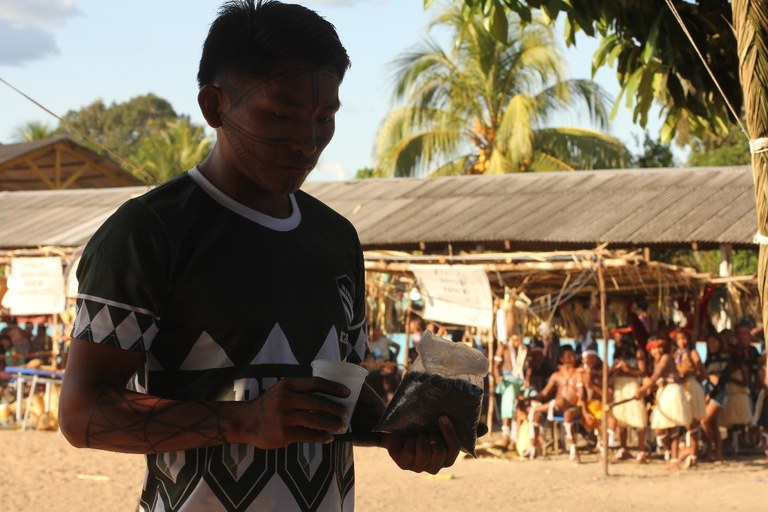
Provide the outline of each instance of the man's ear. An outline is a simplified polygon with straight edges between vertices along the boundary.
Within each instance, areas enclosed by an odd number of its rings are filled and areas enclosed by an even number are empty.
[[[213,128],[219,128],[222,124],[220,112],[223,91],[219,88],[211,84],[206,84],[199,90],[198,97],[198,103],[202,113],[209,126]]]

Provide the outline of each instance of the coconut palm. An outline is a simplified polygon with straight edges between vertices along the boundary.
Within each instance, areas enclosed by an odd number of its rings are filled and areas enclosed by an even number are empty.
[[[538,19],[524,26],[510,17],[508,43],[502,43],[484,28],[481,18],[465,17],[461,8],[453,7],[440,14],[430,25],[448,27],[453,33],[453,49],[449,55],[431,37],[412,51],[405,52],[394,61],[395,99],[405,104],[389,114],[382,124],[376,142],[377,173],[386,176],[441,175],[605,168],[624,166],[629,153],[618,140],[600,131],[608,121],[607,94],[591,80],[565,80],[564,60],[551,29]],[[591,125],[599,128],[557,127],[548,124],[558,115],[577,105],[586,109]]]
[[[203,127],[189,122],[187,118],[179,118],[165,123],[151,134],[145,137],[134,159],[138,165],[153,175],[158,181],[162,182],[174,176],[191,168],[202,161],[209,152],[213,143],[211,138],[205,134]]]
[[[17,129],[16,132],[15,138],[20,141],[29,142],[40,140],[55,136],[57,132],[56,129],[45,123],[38,121],[30,121]]]

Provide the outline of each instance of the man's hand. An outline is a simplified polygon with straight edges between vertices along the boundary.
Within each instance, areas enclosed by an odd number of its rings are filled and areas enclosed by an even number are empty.
[[[345,386],[325,379],[312,377],[282,379],[262,395],[253,401],[230,403],[239,408],[237,418],[230,418],[233,423],[234,435],[226,437],[228,442],[252,444],[261,449],[273,449],[299,442],[330,443],[333,439],[333,434],[345,432],[346,407],[316,393],[343,397],[348,396],[349,391]]]
[[[425,471],[431,474],[437,474],[441,468],[453,465],[460,451],[460,442],[452,424],[447,416],[441,416],[439,422],[440,432],[432,433],[424,433],[409,437],[394,434],[384,437],[384,444],[392,458],[400,468],[420,473]]]

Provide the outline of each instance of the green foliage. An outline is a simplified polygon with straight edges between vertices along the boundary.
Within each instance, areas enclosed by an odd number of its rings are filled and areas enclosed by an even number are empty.
[[[664,249],[653,249],[651,255],[653,260],[681,266],[693,268],[700,272],[706,272],[715,275],[719,275],[720,257],[720,250]],[[733,275],[756,275],[758,263],[758,251],[747,249],[734,249],[731,256],[732,270]]]
[[[743,133],[734,127],[733,127],[725,137],[708,136],[694,141],[691,145],[691,152],[689,160],[689,166],[720,166],[751,165],[751,156],[748,139]]]
[[[355,175],[355,179],[367,179],[377,177],[377,175],[374,169],[370,167],[366,167],[358,170]]]
[[[190,168],[201,161],[210,150],[212,142],[201,126],[191,123],[188,116],[177,115],[169,102],[151,93],[132,98],[125,102],[106,105],[100,99],[78,110],[72,110],[66,113],[58,129],[100,154],[104,153],[103,149],[82,138],[71,126],[126,160],[135,164],[154,176],[156,180],[163,181]],[[135,172],[134,168],[125,168],[130,172]]]
[[[129,157],[135,153],[140,145],[141,139],[152,132],[159,123],[170,121],[179,117],[167,101],[150,93],[146,95],[135,97],[123,103],[116,103],[106,106],[101,99],[79,110],[67,112],[63,117],[65,121],[109,149],[125,158]],[[94,146],[93,150],[102,151]],[[66,124],[61,127],[66,129]],[[77,137],[76,133],[71,136]]]
[[[656,139],[652,139],[647,131],[644,133],[643,148],[642,153],[633,156],[631,166],[638,168],[665,168],[674,166],[674,157],[669,143],[663,143]]]
[[[30,142],[49,138],[57,135],[57,130],[49,125],[45,123],[37,121],[30,121],[16,130],[16,139],[20,142]]]
[[[623,167],[628,159],[628,152],[618,140],[596,130],[571,127],[551,127],[548,122],[557,114],[572,109],[587,113],[596,126],[606,126],[608,117],[605,92],[593,82],[584,80],[567,80],[564,76],[563,58],[550,27],[538,19],[521,26],[515,15],[507,19],[508,43],[500,42],[479,17],[466,18],[464,10],[453,8],[440,13],[432,22],[432,26],[448,27],[454,34],[449,53],[429,38],[421,46],[400,55],[393,64],[395,72],[394,97],[405,105],[391,111],[379,130],[376,143],[377,168],[383,175],[396,176],[496,173],[535,170],[566,170]]]
[[[187,118],[180,118],[171,121],[155,123],[159,125],[157,129],[144,136],[140,141],[140,145],[133,158],[134,162],[150,173],[161,183],[191,168],[202,161],[211,150],[213,143],[210,137],[205,135],[203,127],[192,124]]]
[[[735,250],[732,254],[732,263],[734,275],[757,275],[759,260],[759,254],[757,250]]]
[[[468,14],[480,14],[488,20],[496,19],[499,11],[512,11],[526,21],[539,11],[552,22],[562,14],[565,19],[565,40],[568,45],[576,45],[576,35],[580,30],[589,37],[601,37],[601,43],[593,58],[593,73],[604,65],[614,69],[622,92],[615,104],[616,109],[623,98],[627,107],[633,109],[633,120],[645,127],[649,110],[654,101],[661,105],[665,118],[661,140],[666,143],[676,137],[679,143],[687,143],[691,136],[704,137],[707,133],[725,135],[732,120],[729,109],[693,46],[664,0],[453,0],[463,5]],[[736,43],[731,22],[732,14],[730,0],[673,0],[673,4],[679,13],[693,40],[736,112],[741,112],[743,100],[739,79]]]

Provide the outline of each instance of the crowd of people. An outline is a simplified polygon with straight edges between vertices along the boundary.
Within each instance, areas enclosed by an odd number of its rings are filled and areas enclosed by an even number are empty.
[[[13,376],[6,372],[4,368],[32,364],[40,365],[45,364],[50,364],[52,355],[51,338],[47,332],[47,325],[43,323],[37,323],[27,322],[23,324],[8,322],[0,331],[0,393]]]
[[[735,328],[706,334],[706,356],[699,355],[689,330],[678,328],[639,340],[631,327],[612,330],[613,354],[608,366],[606,403],[608,410],[603,409],[603,364],[594,341],[589,334],[583,342],[561,345],[555,335],[543,339],[535,335],[527,345],[516,335],[498,345],[494,358],[494,378],[502,432],[496,446],[504,450],[517,450],[521,456],[534,458],[542,454],[553,440],[545,434],[554,430],[545,427],[554,423],[561,424],[566,448],[572,461],[579,462],[579,452],[589,449],[618,461],[630,459],[642,464],[659,453],[671,469],[695,466],[700,460],[715,462],[748,446],[768,452],[768,379],[765,372],[765,350],[759,350],[753,329],[742,323]],[[606,433],[602,429],[602,415],[606,415]]]

